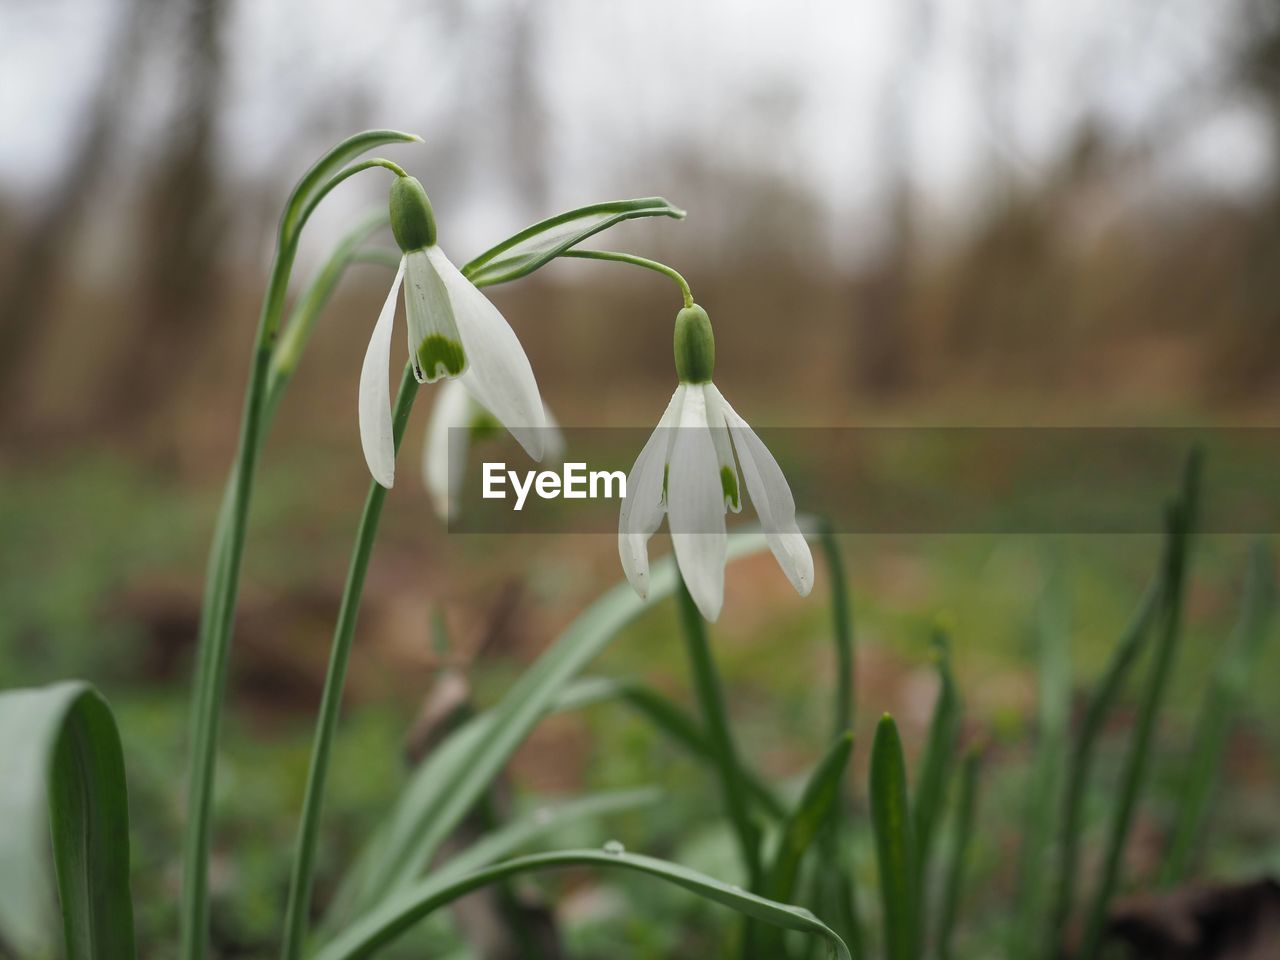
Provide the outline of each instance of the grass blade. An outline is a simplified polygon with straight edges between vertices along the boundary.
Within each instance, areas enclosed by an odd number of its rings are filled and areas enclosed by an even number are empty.
[[[53,955],[54,910],[49,898],[47,839],[51,837],[67,959],[72,960],[123,960],[136,956],[129,878],[130,857],[127,789],[119,735],[109,705],[92,687],[79,681],[0,693],[0,757],[5,758],[0,790],[0,939],[25,957]]]
[[[852,753],[853,733],[845,732],[836,740],[810,776],[798,801],[783,826],[774,857],[765,879],[764,893],[773,900],[788,902],[793,898],[802,863],[822,831],[830,826],[833,811],[841,790],[842,781]],[[766,956],[783,956],[782,932],[774,929],[765,933],[761,942],[761,953]]]
[[[1162,592],[1159,642],[1140,706],[1138,718],[1122,777],[1119,799],[1113,818],[1106,848],[1103,871],[1086,919],[1080,956],[1092,959],[1100,952],[1107,913],[1119,883],[1122,858],[1149,764],[1150,744],[1173,664],[1180,635],[1183,599],[1191,536],[1197,512],[1201,456],[1196,449],[1187,462],[1182,497],[1168,510],[1167,525],[1170,543],[1163,580],[1167,588]]]
[[[940,960],[950,960],[954,955],[953,948],[954,934],[964,887],[977,804],[977,788],[980,765],[980,753],[974,749],[969,752],[961,769],[959,802],[956,810],[954,839],[946,875],[944,893],[937,931],[937,955]]]
[[[1157,606],[1161,586],[1158,580],[1149,587],[1112,653],[1102,679],[1089,699],[1068,767],[1060,831],[1061,852],[1050,929],[1053,944],[1061,944],[1075,902],[1084,798],[1100,734],[1123,685],[1145,644]]]
[[[1251,548],[1241,611],[1229,651],[1219,662],[1198,725],[1185,788],[1182,792],[1170,849],[1161,878],[1162,885],[1170,886],[1186,880],[1206,820],[1218,771],[1237,706],[1245,694],[1256,663],[1270,628],[1274,606],[1275,563],[1270,551],[1264,541],[1256,541]]]
[[[680,706],[650,687],[634,681],[600,677],[583,679],[567,692],[572,698],[560,697],[556,710],[572,709],[587,704],[576,702],[576,698],[588,698],[592,702],[613,699],[624,703],[694,757],[707,762],[714,762],[714,751],[708,739],[694,719]],[[772,820],[783,820],[788,813],[770,785],[748,766],[741,765],[742,784],[749,800]]]
[[[853,728],[855,715],[856,665],[854,654],[854,618],[843,554],[831,523],[825,520],[820,529],[819,543],[830,577],[832,636],[835,655],[836,687],[833,708],[833,735],[837,738]],[[822,902],[831,904],[832,924],[849,946],[853,955],[860,959],[864,953],[864,938],[857,903],[857,886],[852,875],[850,821],[844,815],[843,783],[832,805],[828,820],[826,841],[821,848],[822,868],[815,882]]]
[[[671,556],[653,565],[649,599],[642,601],[625,581],[600,596],[521,676],[497,705],[452,735],[417,769],[372,846],[376,852],[361,860],[359,890],[348,888],[338,902],[357,913],[369,909],[398,888],[412,883],[450,833],[474,806],[524,738],[555,705],[574,677],[632,620],[674,591],[677,575]],[[763,535],[756,533],[732,537],[729,548],[730,558],[757,552],[767,547]]]
[[[916,861],[913,822],[909,807],[906,766],[896,722],[886,713],[878,724],[872,748],[870,768],[870,804],[879,868],[884,933],[887,960],[917,960],[919,953],[919,927],[918,886],[914,871]]]
[[[935,633],[933,657],[939,680],[939,693],[932,715],[913,803],[916,863],[916,871],[923,910],[927,896],[930,856],[936,826],[940,820],[960,731],[961,706],[950,665],[948,639],[943,631]]]
[[[1069,618],[1067,596],[1060,559],[1054,557],[1038,609],[1038,707],[1035,758],[1027,794],[1026,823],[1022,841],[1012,949],[1012,954],[1032,960],[1041,956],[1052,930],[1046,927],[1047,912],[1051,907],[1050,868],[1059,819],[1059,803],[1068,744],[1071,697],[1071,666],[1069,650]]]
[[[668,861],[622,852],[614,853],[597,850],[573,850],[522,857],[444,883],[433,877],[420,882],[382,904],[338,936],[315,955],[314,960],[358,960],[372,955],[434,910],[481,886],[524,872],[576,866],[615,868],[645,873],[681,887],[759,921],[825,938],[839,960],[850,960],[846,945],[833,931],[806,910],[766,899]]]
[[[748,810],[738,754],[732,737],[719,679],[707,638],[706,624],[681,577],[678,573],[677,598],[681,623],[697,697],[701,710],[705,729],[719,777],[724,805],[735,832],[744,869],[751,889],[759,889],[761,880],[760,833]]]
[[[802,860],[814,843],[836,800],[845,771],[852,753],[853,733],[845,732],[833,744],[811,775],[798,802],[784,824],[775,855],[768,874],[765,891],[773,900],[788,901],[793,897]]]

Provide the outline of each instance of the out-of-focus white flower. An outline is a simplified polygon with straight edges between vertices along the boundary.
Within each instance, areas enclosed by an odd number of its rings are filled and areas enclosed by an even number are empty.
[[[543,454],[545,414],[530,363],[514,332],[493,304],[454,265],[436,243],[436,228],[427,195],[415,177],[396,177],[389,200],[392,230],[404,255],[371,337],[360,376],[359,419],[364,457],[376,482],[391,488],[394,478],[394,450],[389,373],[392,334],[399,291],[404,285],[409,353],[418,382],[430,383],[442,378],[457,378],[471,395],[507,429],[536,462]]]
[[[707,313],[696,304],[681,311],[676,322],[676,365],[680,382],[663,416],[633,465],[619,519],[619,554],[626,576],[641,597],[647,597],[649,580],[647,542],[667,515],[679,571],[704,618],[716,621],[722,606],[727,543],[725,513],[741,511],[738,465],[775,559],[800,595],[808,595],[813,585],[814,566],[810,549],[796,522],[794,499],[779,464],[747,423],[733,409],[713,383],[714,343]]]
[[[470,394],[464,381],[452,380],[442,386],[428,422],[422,456],[423,479],[437,515],[446,522],[458,516],[468,451],[471,441],[501,431],[501,423]],[[563,457],[564,441],[557,424],[548,410],[545,414],[545,428],[541,431],[543,456],[553,463],[559,463]]]

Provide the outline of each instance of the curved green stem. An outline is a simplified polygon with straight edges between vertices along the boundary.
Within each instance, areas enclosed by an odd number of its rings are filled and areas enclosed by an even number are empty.
[[[373,163],[341,168],[360,154],[381,144],[418,139],[396,131],[377,130],[359,134],[337,145],[311,167],[292,192],[281,219],[275,255],[260,313],[236,456],[217,522],[209,560],[199,634],[188,780],[188,812],[183,851],[183,880],[180,904],[180,956],[186,960],[200,960],[205,956],[208,924],[208,864],[216,753],[229,648],[234,622],[250,500],[264,425],[270,366],[301,230],[318,204],[339,183]]]
[[[314,872],[315,851],[324,792],[327,780],[333,738],[336,730],[348,663],[366,575],[388,490],[374,481],[370,487],[360,522],[335,630],[316,729],[286,909],[282,957],[286,960],[297,960],[301,955],[306,933],[306,923]],[[405,365],[393,412],[393,441],[398,451],[418,388],[411,365]]]
[[[694,306],[694,300],[689,286],[683,276],[674,269],[657,261],[635,255],[611,251],[579,250],[569,250],[559,255],[566,257],[616,262],[629,264],[651,270],[666,276],[676,282],[681,291],[685,308]]]

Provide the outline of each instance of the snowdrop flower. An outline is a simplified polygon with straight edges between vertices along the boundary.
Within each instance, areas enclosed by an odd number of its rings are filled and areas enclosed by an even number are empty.
[[[658,426],[638,456],[627,480],[627,494],[619,517],[619,553],[625,573],[640,597],[647,597],[649,582],[647,542],[667,515],[678,568],[698,608],[707,620],[716,621],[722,606],[727,543],[725,511],[741,511],[738,465],[774,556],[797,592],[804,597],[812,589],[814,569],[810,550],[796,523],[794,499],[779,465],[747,423],[736,413],[713,383],[714,341],[708,314],[694,303],[678,313],[675,330],[675,360],[680,382]]]
[[[408,347],[414,373],[420,384],[455,377],[516,439],[535,461],[542,459],[544,412],[531,366],[515,334],[497,309],[452,263],[437,244],[435,222],[427,194],[417,178],[398,175],[392,185],[388,201],[392,230],[404,255],[371,337],[361,373],[359,393],[359,419],[363,453],[374,479],[388,489],[393,485],[395,460],[388,367],[398,294],[403,283],[408,325]]]
[[[462,486],[469,444],[474,439],[483,439],[501,430],[501,423],[472,396],[461,379],[445,382],[440,391],[428,422],[422,458],[423,479],[437,515],[446,522],[458,516]],[[557,464],[563,458],[564,442],[557,424],[549,412],[545,412],[546,429],[542,431],[544,456]]]

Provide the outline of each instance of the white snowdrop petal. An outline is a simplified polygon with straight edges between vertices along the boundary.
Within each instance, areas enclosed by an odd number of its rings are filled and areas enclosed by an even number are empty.
[[[494,305],[451,263],[437,245],[424,251],[446,288],[468,365],[462,377],[472,395],[508,429],[534,461],[541,460],[544,450],[545,413],[531,366],[514,332]]]
[[[669,455],[686,387],[679,386],[653,432],[638,456],[627,478],[627,494],[621,506],[619,516],[619,554],[624,572],[635,590],[643,599],[648,597],[649,577],[647,542],[660,525],[665,511],[663,493]]]
[[[437,515],[446,522],[457,516],[463,478],[465,471],[469,437],[469,425],[474,402],[460,382],[452,379],[441,386],[428,422],[422,464],[424,482]]]
[[[372,333],[362,366],[358,397],[358,411],[361,442],[367,465],[375,481],[387,488],[392,487],[394,480],[395,455],[389,377],[390,352],[397,298],[405,272],[405,266],[403,258]]]
[[[814,566],[811,551],[796,522],[794,500],[785,477],[776,460],[748,424],[721,398],[721,402],[740,462],[748,494],[758,514],[769,545],[781,568],[799,594],[804,597],[811,591],[814,581]]]
[[[741,511],[742,500],[738,474],[724,412],[725,403],[721,394],[713,384],[706,384],[704,391],[706,402],[708,424],[714,445],[718,464],[718,471],[726,510],[732,510],[735,514]]]
[[[408,326],[408,348],[415,375],[420,383],[428,383],[461,374],[468,367],[468,358],[456,324],[454,310],[442,279],[426,250],[416,250],[405,255],[405,295]]]
[[[712,623],[717,619],[723,603],[724,570],[727,546],[724,500],[715,448],[707,422],[705,385],[688,385],[670,458],[667,497],[667,513],[678,565],[690,593],[703,616]]]

